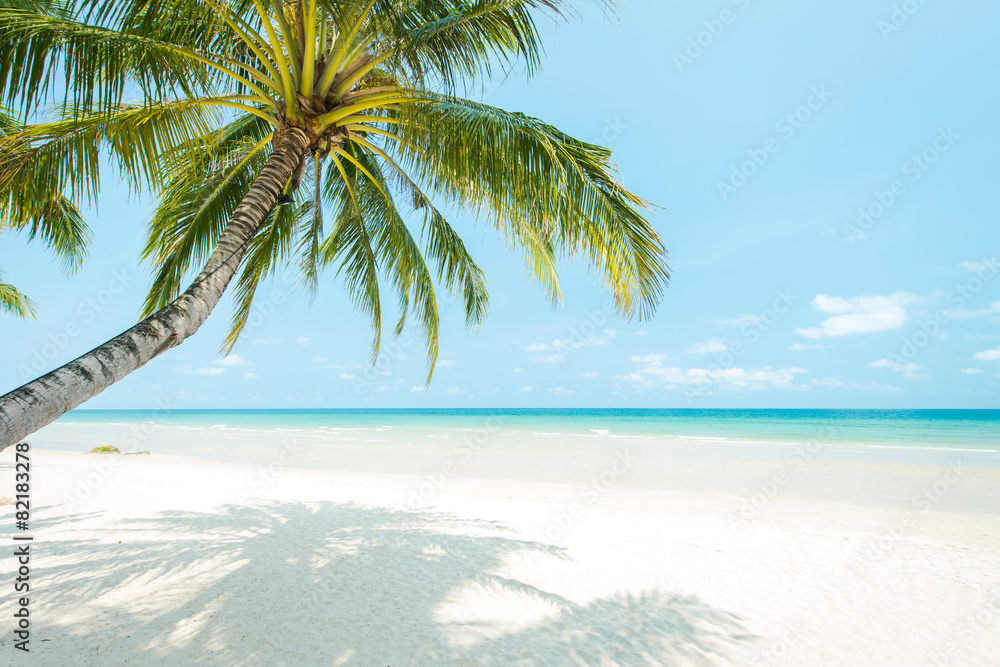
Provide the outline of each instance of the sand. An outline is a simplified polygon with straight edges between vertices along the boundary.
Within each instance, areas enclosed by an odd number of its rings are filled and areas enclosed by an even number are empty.
[[[87,455],[39,449],[32,451],[33,524],[30,658],[17,654],[10,635],[14,558],[4,557],[0,579],[0,663],[42,665],[179,665],[183,664],[401,666],[411,665],[1000,665],[1000,519],[996,510],[997,469],[827,461],[808,468],[812,478],[781,481],[782,466],[757,460],[737,489],[730,473],[714,475],[702,460],[674,466],[688,484],[652,484],[638,472],[643,462],[609,456],[601,473],[574,483],[467,476],[441,462],[436,475],[291,468],[276,458],[270,466],[223,463],[158,455],[135,457]],[[0,494],[13,488],[13,457],[6,451],[0,464]],[[13,507],[3,506],[4,538],[11,545]]]

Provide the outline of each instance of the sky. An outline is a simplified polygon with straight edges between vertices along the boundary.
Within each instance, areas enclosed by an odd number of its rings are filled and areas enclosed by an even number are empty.
[[[834,4],[746,0],[624,0],[620,19],[608,19],[591,1],[579,0],[579,19],[558,25],[542,18],[547,54],[541,71],[529,81],[518,73],[472,94],[491,104],[540,118],[581,139],[609,146],[625,186],[658,206],[651,218],[669,250],[672,279],[654,319],[624,322],[610,309],[609,295],[583,262],[561,262],[564,303],[555,308],[525,275],[523,256],[502,246],[486,222],[461,214],[450,216],[490,281],[491,311],[487,323],[476,332],[466,330],[459,304],[442,294],[441,353],[432,383],[426,387],[425,352],[416,329],[385,343],[374,369],[370,357],[370,330],[330,271],[313,301],[285,271],[260,291],[257,313],[232,354],[219,354],[233,305],[225,299],[199,333],[86,404],[87,408],[610,407],[715,408],[1000,408],[1000,167],[1000,130],[997,125],[1000,5],[969,0],[846,0]],[[151,271],[138,263],[151,206],[108,178],[96,210],[88,211],[94,246],[84,267],[68,278],[39,245],[8,235],[0,245],[0,269],[38,304],[38,320],[2,318],[0,384],[8,390],[85,352],[135,323]]]

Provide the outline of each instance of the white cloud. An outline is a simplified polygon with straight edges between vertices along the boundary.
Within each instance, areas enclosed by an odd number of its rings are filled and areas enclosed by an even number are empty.
[[[321,356],[314,356],[312,359],[313,362],[318,363],[324,363],[328,360],[327,359]]]
[[[598,373],[594,372],[587,372],[583,374],[583,377],[588,378],[595,378],[599,377]]]
[[[427,386],[414,386],[411,388],[411,392],[422,392],[427,390]]]
[[[974,359],[982,361],[993,361],[1000,360],[1000,347],[998,347],[993,349],[980,352],[973,355]]]
[[[649,334],[649,330],[641,330],[636,332],[635,331],[634,335],[639,336],[644,336]]]
[[[775,369],[770,367],[755,369],[733,368],[690,368],[686,370],[679,367],[664,365],[665,355],[647,355],[643,357],[633,357],[632,361],[641,364],[636,373],[617,376],[623,380],[642,383],[654,380],[670,388],[681,386],[696,386],[702,394],[712,387],[729,390],[758,390],[772,388],[805,389],[809,388],[796,382],[796,376],[807,373],[805,369],[796,367]]]
[[[250,344],[259,345],[277,345],[282,344],[285,342],[283,338],[279,338],[269,337],[271,338],[256,339],[252,340]]]
[[[720,327],[742,327],[748,325],[754,325],[761,322],[761,318],[759,315],[747,314],[738,317],[720,322]]]
[[[563,395],[573,394],[575,392],[571,389],[568,389],[560,387],[551,387],[547,390],[556,397]]]
[[[812,350],[829,349],[835,346],[831,345],[820,344],[810,345],[806,345],[799,343],[795,343],[789,347],[790,350],[795,351],[803,351]]]
[[[204,368],[192,369],[189,367],[185,367],[183,371],[186,374],[209,376],[214,376],[223,374],[227,370],[224,368]]]
[[[811,303],[819,312],[832,315],[817,327],[796,329],[796,333],[812,339],[838,337],[891,330],[904,326],[906,322],[906,305],[919,301],[918,297],[904,291],[884,296],[867,296],[848,298],[818,294]]]
[[[967,375],[979,375],[984,373],[983,369],[973,368],[964,368],[959,370],[961,373]]]
[[[963,308],[952,308],[945,311],[950,317],[958,319],[968,319],[991,315],[1000,314],[1000,301],[995,301],[987,307],[972,310]]]
[[[554,354],[552,355],[548,355],[536,357],[536,361],[544,363],[556,363],[565,361],[566,357],[561,354]]]
[[[438,367],[452,367],[456,365],[454,361],[449,360],[445,359],[441,359],[437,364]]]
[[[522,386],[521,391],[527,393],[531,393],[534,389],[535,388],[531,385],[527,385],[527,384]]]
[[[995,258],[989,260],[984,260],[973,262],[961,262],[958,266],[967,270],[977,272],[983,270],[988,270],[993,271],[997,269],[997,259]]]
[[[456,386],[451,388],[446,391],[447,394],[452,395],[456,395],[462,392],[460,388]]]
[[[868,392],[894,392],[903,391],[900,387],[889,385],[883,385],[873,382],[859,382],[845,383],[839,378],[827,378],[823,379],[814,379],[811,381],[813,385],[830,389],[844,389]]]
[[[257,377],[258,377],[256,373],[252,371],[246,373],[243,377],[246,379],[253,379]]]
[[[893,362],[886,357],[877,361],[869,362],[868,366],[874,368],[888,368],[895,372],[902,373],[905,379],[914,381],[925,379],[930,376],[925,373],[920,373],[921,368],[918,364],[906,362]]]
[[[521,368],[517,367],[516,366],[513,370],[512,368],[512,372],[516,373],[520,373],[524,371]]]
[[[686,349],[685,352],[689,354],[705,354],[710,353],[723,352],[727,350],[726,344],[720,340],[714,338],[707,341],[694,344],[693,346]]]
[[[606,336],[599,336],[595,335],[585,339],[579,340],[567,339],[557,340],[553,342],[553,348],[557,349],[560,347],[567,347],[571,349],[578,349],[583,347],[598,346],[602,346],[610,344],[609,339],[616,335],[610,330],[606,330]]]
[[[631,357],[631,361],[635,363],[661,363],[667,360],[667,355],[663,354],[649,354],[647,355]]]
[[[353,374],[348,373],[344,373],[339,376],[339,379],[344,380],[348,380],[348,381],[356,379],[356,377],[358,377]]]
[[[304,336],[300,336],[302,337],[297,338],[296,343],[301,346],[309,346],[312,342],[310,338]]]
[[[907,372],[918,371],[922,367],[914,363],[894,363],[886,358],[884,358],[876,361],[869,362],[868,366],[874,368],[890,368],[897,372]]]
[[[542,352],[551,351],[555,354],[539,357],[535,360],[545,363],[553,363],[565,361],[567,354],[584,347],[610,345],[610,339],[618,335],[619,331],[612,329],[604,329],[603,336],[593,335],[587,338],[556,339],[548,343],[535,343],[527,346],[526,350],[533,352]]]
[[[247,365],[250,362],[248,362],[237,354],[234,353],[220,359],[213,361],[214,365],[230,367]]]

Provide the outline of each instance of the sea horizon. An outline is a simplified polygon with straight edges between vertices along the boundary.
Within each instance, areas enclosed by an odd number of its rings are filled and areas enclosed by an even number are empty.
[[[799,445],[815,441],[839,446],[1000,451],[1000,409],[797,409],[769,408],[743,409],[694,408],[196,408],[147,410],[129,409],[76,410],[66,414],[47,430],[63,438],[72,437],[71,430],[87,426],[88,440],[141,426],[145,434],[179,429],[210,434],[280,435],[313,438],[332,443],[360,437],[362,431],[385,439],[393,429],[392,440],[408,442],[442,440],[473,429],[487,428],[495,438],[516,440],[522,438],[629,438],[649,444],[694,442],[761,445]]]

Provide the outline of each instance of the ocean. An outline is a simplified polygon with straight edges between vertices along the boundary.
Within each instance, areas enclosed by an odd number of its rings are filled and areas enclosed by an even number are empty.
[[[489,428],[514,436],[563,435],[568,437],[621,436],[668,441],[701,440],[708,442],[791,445],[818,441],[839,446],[925,448],[977,451],[1000,451],[1000,410],[828,410],[804,409],[363,409],[268,409],[260,410],[79,410],[70,412],[55,422],[59,430],[82,426],[133,426],[146,425],[168,428],[254,433],[295,434],[344,438],[353,432],[383,433],[391,429],[423,437],[461,433],[465,429]]]

